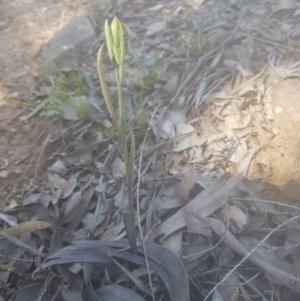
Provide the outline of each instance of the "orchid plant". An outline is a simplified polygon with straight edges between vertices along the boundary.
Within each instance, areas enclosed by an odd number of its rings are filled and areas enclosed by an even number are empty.
[[[120,21],[115,17],[109,26],[109,20],[106,20],[105,24],[105,34],[108,53],[110,60],[114,68],[118,94],[118,104],[119,112],[118,117],[115,111],[109,94],[107,85],[105,80],[102,62],[102,53],[104,45],[100,47],[97,57],[97,64],[101,87],[104,97],[106,105],[114,126],[116,128],[121,144],[125,166],[128,191],[128,197],[129,211],[123,211],[123,217],[126,231],[128,236],[131,249],[136,255],[137,249],[135,227],[133,201],[133,177],[135,153],[135,138],[132,130],[128,124],[126,128],[124,113],[124,109],[122,95],[122,85],[124,69],[124,34],[123,27]],[[130,139],[130,150],[128,149],[127,142],[127,132],[129,133]]]

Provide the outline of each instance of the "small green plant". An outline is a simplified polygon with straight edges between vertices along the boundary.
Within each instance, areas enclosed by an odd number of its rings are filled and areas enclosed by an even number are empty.
[[[159,66],[158,60],[156,60],[156,62],[151,66],[149,71],[147,75],[145,76],[144,80],[147,85],[148,83],[152,85],[156,84],[160,79],[161,78],[162,70]]]
[[[121,144],[125,166],[128,190],[128,195],[129,211],[124,211],[123,216],[125,227],[133,253],[137,254],[137,250],[133,203],[133,177],[135,153],[135,138],[132,130],[128,124],[127,128],[130,136],[130,150],[128,149],[126,135],[127,137],[124,114],[122,95],[122,86],[124,67],[124,34],[121,22],[115,17],[110,27],[106,19],[105,26],[105,31],[106,43],[110,60],[115,70],[115,76],[117,85],[118,97],[119,117],[116,113],[113,106],[105,79],[102,63],[102,56],[103,44],[100,48],[97,57],[97,64],[101,88],[103,93],[107,108],[112,120],[114,126],[117,131]]]
[[[190,54],[192,58],[197,58],[199,57],[208,51],[209,51],[210,48],[214,46],[211,42],[210,35],[211,34],[203,34],[200,29],[196,32],[189,32],[188,35],[188,46]]]
[[[55,79],[52,82],[53,89],[49,94],[48,103],[45,107],[42,113],[43,116],[50,116],[59,115],[61,111],[61,101],[66,101],[74,109],[78,116],[78,117],[83,119],[88,118],[88,108],[86,99],[82,97],[85,95],[84,84],[82,78],[78,72],[73,70],[63,72]],[[45,77],[47,81],[51,82],[50,81],[49,77]]]
[[[46,106],[44,108],[41,114],[41,116],[44,116],[49,117],[59,115],[61,111],[60,107],[60,103],[61,101],[55,95],[51,94],[48,98],[48,102]]]
[[[88,108],[88,101],[86,97],[84,96],[76,96],[78,97],[74,97],[67,99],[67,101],[72,108],[73,108],[80,119],[86,119],[89,117]]]
[[[162,76],[163,72],[165,68],[165,64],[162,66],[158,58],[155,58],[154,62],[153,63],[150,67],[149,69],[146,69],[137,54],[133,48],[131,50],[132,57],[137,67],[141,74],[141,76],[138,80],[134,79],[136,85],[140,86],[141,87],[146,90],[148,90],[152,88],[154,84],[158,83]]]
[[[184,30],[174,30],[169,24],[168,28],[170,35],[172,39],[172,44],[176,46],[173,47],[175,54],[179,57],[184,56],[185,58],[187,53],[191,59],[196,59],[200,57],[216,46],[218,42],[218,37],[217,33],[218,27],[219,14],[218,12],[212,16],[212,22],[210,26],[207,26],[205,30],[201,29],[198,24],[197,20],[195,17],[193,8],[187,0],[182,0],[182,6],[185,10],[184,23]]]

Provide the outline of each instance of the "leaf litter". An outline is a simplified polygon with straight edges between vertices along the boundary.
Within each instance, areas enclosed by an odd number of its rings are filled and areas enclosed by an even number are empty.
[[[296,30],[287,35],[297,20],[294,3],[282,1],[270,6],[267,1],[217,1],[213,3],[187,1],[185,5],[176,1],[154,5],[145,2],[133,7],[125,2],[108,10],[122,17],[133,55],[126,59],[129,75],[124,88],[124,97],[128,99],[127,119],[141,115],[148,125],[145,147],[141,147],[136,155],[143,153],[142,174],[136,177],[135,185],[141,185],[140,193],[143,198],[142,227],[148,261],[140,241],[138,255],[131,254],[127,240],[120,239],[124,229],[122,214],[127,205],[124,166],[111,124],[106,115],[97,77],[84,69],[82,74],[89,91],[83,100],[94,109],[86,111],[93,122],[82,121],[70,105],[62,105],[62,118],[67,120],[51,137],[52,141],[64,140],[64,147],[59,147],[42,168],[48,175],[48,181],[39,187],[32,185],[25,188],[17,206],[4,205],[1,215],[0,262],[1,294],[6,298],[49,300],[91,300],[147,300],[198,300],[250,300],[258,297],[266,300],[268,293],[280,300],[290,300],[300,292],[299,269],[298,207],[269,202],[258,184],[247,179],[252,162],[261,148],[274,147],[272,140],[275,131],[270,103],[272,88],[284,79],[299,76],[299,64],[292,64],[289,58],[300,59]],[[135,273],[148,265],[151,271],[152,291],[148,279],[147,272]],[[136,129],[141,126],[141,121],[134,120]],[[9,289],[18,283],[22,283],[19,289]],[[52,293],[50,299],[45,298],[48,291]],[[135,106],[142,98],[142,107]]]

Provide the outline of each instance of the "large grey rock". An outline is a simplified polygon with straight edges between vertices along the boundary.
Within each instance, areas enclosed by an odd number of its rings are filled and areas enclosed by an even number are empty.
[[[49,42],[41,56],[40,62],[40,66],[44,68],[46,67],[48,72],[60,70],[67,65],[80,63],[83,59],[89,55],[89,51],[96,40],[97,36],[92,24],[87,16],[82,15],[74,18],[66,25],[61,29],[55,33],[53,37]]]

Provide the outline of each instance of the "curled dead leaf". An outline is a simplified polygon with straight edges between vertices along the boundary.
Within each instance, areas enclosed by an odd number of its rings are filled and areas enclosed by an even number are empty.
[[[43,221],[28,221],[16,225],[12,227],[7,228],[2,230],[2,232],[6,233],[14,237],[18,237],[19,236],[23,233],[28,232],[32,232],[40,230],[45,229],[51,226],[51,224],[47,222]]]
[[[228,209],[227,215],[229,220],[234,222],[235,229],[237,233],[244,231],[247,226],[249,221],[248,217],[241,209],[236,206],[232,205],[230,205]]]

